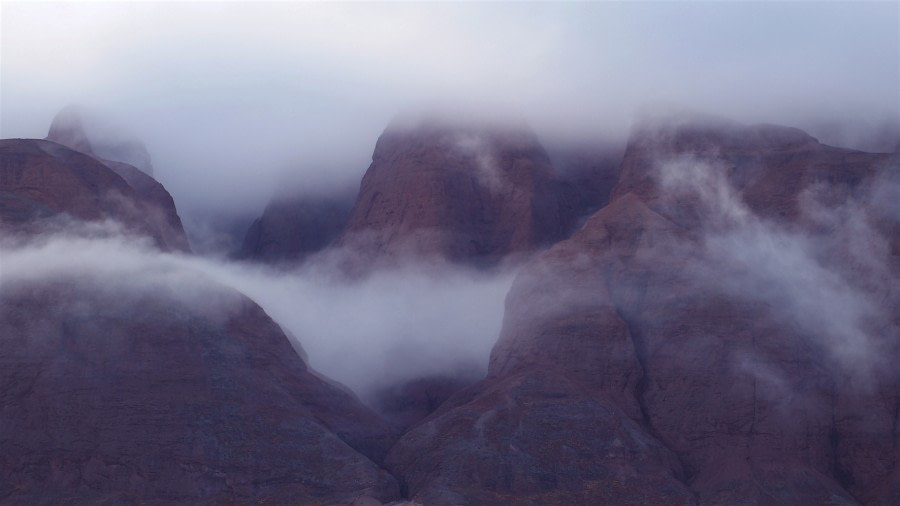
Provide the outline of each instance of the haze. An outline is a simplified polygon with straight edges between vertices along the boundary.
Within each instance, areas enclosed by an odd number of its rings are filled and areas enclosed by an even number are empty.
[[[887,149],[896,143],[900,77],[900,6],[897,2],[709,3],[407,3],[397,4],[237,3],[48,3],[2,2],[0,136],[43,138],[55,112],[72,102],[103,113],[132,131],[148,145],[158,178],[172,193],[183,217],[202,212],[260,212],[284,173],[315,189],[356,184],[368,165],[377,136],[396,113],[425,104],[465,103],[474,108],[497,107],[522,113],[547,143],[560,138],[623,139],[636,113],[663,104],[699,109],[746,122],[780,123],[805,128],[825,142],[869,149]]]

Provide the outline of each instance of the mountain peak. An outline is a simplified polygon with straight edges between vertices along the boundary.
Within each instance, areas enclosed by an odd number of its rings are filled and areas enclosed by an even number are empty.
[[[89,155],[93,155],[93,149],[90,141],[85,131],[83,119],[84,112],[82,107],[71,103],[59,111],[52,121],[46,140],[56,142],[75,150]]]

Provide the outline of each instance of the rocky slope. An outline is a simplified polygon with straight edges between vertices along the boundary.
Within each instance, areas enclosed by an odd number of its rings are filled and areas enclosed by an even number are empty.
[[[886,173],[897,174],[896,158],[828,147],[798,130],[771,126],[747,127],[726,122],[670,121],[637,129],[628,145],[611,203],[596,213],[571,239],[558,244],[527,266],[510,291],[502,334],[492,353],[488,378],[454,397],[403,437],[390,453],[387,463],[412,498],[434,504],[826,504],[892,504],[898,500],[900,381],[895,365],[900,355],[898,215],[872,202]]]
[[[159,235],[163,236],[163,242],[173,248],[184,251],[190,251],[190,246],[172,197],[164,187],[152,177],[152,167],[149,154],[141,142],[107,127],[105,135],[96,135],[95,139],[90,139],[84,124],[84,111],[77,106],[71,105],[62,109],[53,119],[46,139],[62,145],[89,156],[105,165],[125,180],[136,193],[146,220],[150,222]]]
[[[0,378],[0,422],[5,436],[0,441],[0,501],[7,503],[253,503],[336,504],[371,496],[386,501],[398,498],[397,482],[371,460],[381,458],[390,442],[387,426],[351,395],[311,374],[278,326],[258,307],[242,295],[187,273],[181,274],[191,281],[180,288],[79,273],[45,282],[16,282],[15,274],[0,287]]]
[[[427,119],[397,120],[388,127],[376,144],[372,162],[364,177],[346,229],[336,244],[358,252],[368,259],[408,256],[442,258],[457,262],[491,264],[512,253],[531,251],[560,239],[563,233],[560,205],[555,191],[556,179],[550,160],[532,132],[522,125]]]
[[[180,250],[184,246],[153,210],[154,199],[172,199],[152,178],[128,165],[117,166],[124,177],[94,158],[51,141],[12,139],[0,141],[0,208],[2,272],[0,287],[0,492],[0,502],[12,504],[99,503],[239,503],[346,504],[359,499],[388,501],[399,498],[397,482],[378,466],[395,438],[391,427],[348,392],[311,372],[278,326],[252,300],[189,269],[172,263],[162,251]],[[158,248],[147,247],[122,235],[147,235]],[[82,262],[66,263],[69,250]]]

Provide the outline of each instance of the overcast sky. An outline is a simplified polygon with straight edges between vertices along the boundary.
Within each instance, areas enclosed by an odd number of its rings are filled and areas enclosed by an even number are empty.
[[[900,2],[727,3],[723,2],[608,3],[466,3],[339,4],[234,2],[70,3],[4,2],[0,6],[0,135],[4,137],[44,137],[53,115],[66,104],[78,103],[111,116],[143,139],[151,152],[157,176],[173,194],[180,210],[228,206],[260,209],[273,190],[278,172],[291,169],[315,187],[357,181],[368,165],[376,139],[393,114],[422,104],[456,102],[501,107],[521,112],[545,138],[555,135],[605,136],[625,134],[636,112],[660,104],[675,104],[750,122],[774,122],[803,127],[850,143],[897,120],[900,113]]]

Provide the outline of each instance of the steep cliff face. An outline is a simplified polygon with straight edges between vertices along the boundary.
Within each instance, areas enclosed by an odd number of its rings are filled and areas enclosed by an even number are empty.
[[[124,225],[130,232],[151,237],[159,248],[166,250],[189,251],[189,246],[171,197],[159,183],[131,166],[110,162],[106,165],[92,157],[50,141],[23,139],[0,139],[0,222],[7,231],[29,229],[33,231],[47,222],[42,219],[63,215],[83,221],[115,220]]]
[[[520,125],[421,120],[410,123],[394,122],[377,141],[372,163],[365,175],[346,230],[336,243],[370,257],[403,256],[438,257],[461,262],[491,264],[512,253],[526,252],[558,240],[563,234],[558,199],[554,191],[555,175],[548,157],[532,132]]]
[[[469,503],[736,504],[891,503],[897,492],[899,379],[895,364],[900,355],[898,215],[873,197],[898,169],[896,157],[828,147],[796,129],[690,121],[647,126],[634,133],[622,162],[621,177],[609,205],[597,212],[580,230],[527,265],[510,290],[502,334],[493,351],[488,378],[453,398],[402,438],[387,460],[412,497],[427,501]]]

